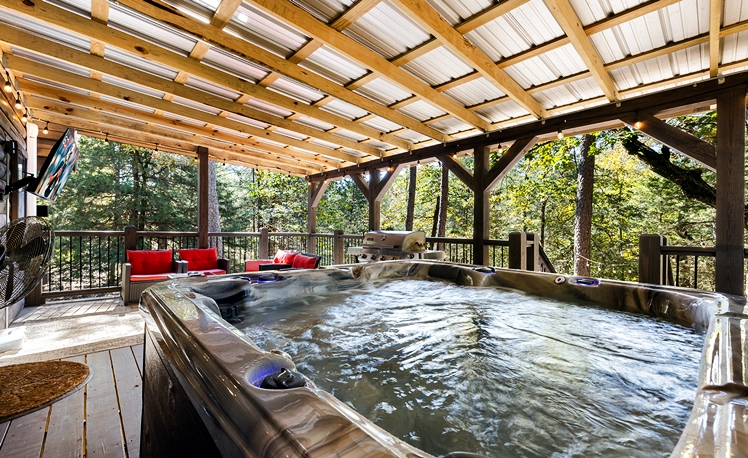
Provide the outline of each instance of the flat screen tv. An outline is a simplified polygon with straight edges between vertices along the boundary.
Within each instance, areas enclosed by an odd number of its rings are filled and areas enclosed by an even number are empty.
[[[67,129],[60,139],[57,141],[46,158],[41,168],[37,179],[27,189],[32,193],[45,200],[53,202],[60,193],[71,172],[72,172],[76,165],[79,153],[76,143],[76,135],[74,131]]]

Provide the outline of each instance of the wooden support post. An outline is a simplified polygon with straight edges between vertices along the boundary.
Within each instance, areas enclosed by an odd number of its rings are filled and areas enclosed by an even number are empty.
[[[258,243],[258,259],[268,259],[269,244],[269,240],[268,229],[263,227],[264,228],[260,228],[260,235]]]
[[[663,237],[658,234],[641,234],[639,238],[639,282],[658,285],[663,284],[663,280],[662,276],[663,270],[661,248],[663,245]]]
[[[343,235],[344,232],[341,230],[333,230],[333,264],[345,264],[345,249]]]
[[[490,193],[487,189],[487,174],[490,167],[490,149],[487,145],[474,148],[474,168],[473,179],[475,184],[474,189],[474,225],[473,240],[474,244],[473,261],[475,265],[486,265],[488,261],[488,247],[484,241],[489,238],[490,226],[490,207],[489,197]]]
[[[369,230],[380,230],[381,226],[381,196],[378,200],[375,195],[375,191],[380,183],[380,170],[372,170],[368,173],[370,177],[369,182],[369,194],[368,198],[369,202]]]
[[[197,223],[198,233],[198,248],[208,248],[209,213],[208,210],[208,187],[209,183],[208,172],[209,163],[208,150],[206,147],[197,147],[198,165],[198,219]]]
[[[527,247],[526,245],[526,269],[532,271],[542,271],[542,265],[540,259],[540,237],[535,233],[530,232],[526,234]]]
[[[320,182],[310,182],[308,188],[308,207],[307,229],[308,233],[307,248],[307,252],[316,254],[316,242],[317,210],[321,198],[328,186],[329,182],[327,180]]]
[[[745,167],[745,106],[746,86],[741,86],[717,95],[717,127],[716,208],[716,263],[715,288],[717,292],[745,296],[744,277],[744,257]]]
[[[527,244],[526,233],[522,232],[510,232],[508,240],[509,241],[508,250],[508,268],[513,269],[526,270],[527,266],[527,252],[526,248]]]
[[[125,250],[137,250],[137,227],[133,225],[127,225],[124,230],[124,244]]]

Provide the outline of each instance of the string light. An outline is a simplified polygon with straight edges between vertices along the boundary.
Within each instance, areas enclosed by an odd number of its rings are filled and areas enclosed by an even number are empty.
[[[49,133],[48,126],[49,122],[47,121],[43,130],[43,134],[45,134],[45,135]]]
[[[26,113],[24,112],[22,116],[21,120],[24,124],[28,122],[28,117]]]
[[[108,133],[105,133],[105,137],[104,141],[107,145],[109,142],[108,137]]]
[[[562,131],[560,129],[557,134],[557,139],[559,139],[560,140],[564,138],[564,135]]]
[[[21,103],[20,98],[17,98],[15,102],[15,108],[19,110],[23,107]]]
[[[7,81],[5,82],[4,89],[5,92],[8,93],[12,92],[13,87],[12,89],[11,81],[10,77],[7,71],[6,72],[6,77]]]
[[[642,122],[637,120],[634,124],[634,127],[638,130],[640,130],[643,124],[642,123]]]
[[[158,148],[158,143],[155,144],[155,150],[153,151],[157,152],[159,151]]]

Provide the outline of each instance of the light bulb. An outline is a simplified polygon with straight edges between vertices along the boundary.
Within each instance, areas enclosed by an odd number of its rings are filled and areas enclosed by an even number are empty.
[[[26,113],[25,112],[22,116],[21,120],[23,123],[27,123],[28,122],[28,118]]]
[[[4,91],[8,93],[12,92],[12,87],[9,81],[7,81],[4,86]]]
[[[15,102],[15,108],[19,110],[22,109],[22,105],[20,99],[17,98]]]
[[[638,130],[640,130],[643,124],[642,123],[642,122],[637,120],[634,124],[634,127]]]
[[[109,142],[108,137],[108,133],[105,133],[105,137],[104,141],[107,145]]]
[[[43,130],[43,134],[45,134],[45,135],[49,133],[48,126],[48,121],[45,125],[44,129]]]
[[[557,135],[557,138],[560,140],[564,138],[564,135],[562,131],[559,131]]]

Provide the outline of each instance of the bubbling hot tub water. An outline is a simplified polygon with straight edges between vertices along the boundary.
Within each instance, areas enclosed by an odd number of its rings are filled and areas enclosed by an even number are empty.
[[[436,281],[416,280],[377,281],[355,290],[298,297],[252,307],[240,328],[263,349],[280,349],[289,353],[302,373],[390,433],[427,452],[438,456],[457,449],[504,457],[563,457],[572,456],[637,457],[668,456],[675,446],[693,407],[703,335],[695,330],[652,317],[561,302],[493,288],[466,288]]]

